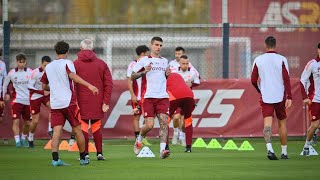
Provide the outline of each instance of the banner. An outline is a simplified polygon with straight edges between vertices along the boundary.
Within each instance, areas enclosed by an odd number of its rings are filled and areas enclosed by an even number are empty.
[[[204,81],[197,87],[193,90],[197,104],[193,114],[194,137],[212,138],[213,137],[263,137],[263,119],[260,107],[260,96],[251,84],[250,80],[245,80],[231,79],[229,80],[216,80]],[[130,103],[130,94],[127,88],[126,80],[122,81],[114,81],[114,85],[110,107],[105,119],[102,122],[102,130],[103,138],[107,139],[114,138],[133,138],[134,134],[133,130],[132,109]],[[287,127],[289,136],[303,136],[306,130],[306,119],[300,92],[299,79],[291,79],[292,86],[293,102],[292,107],[288,109]],[[36,133],[36,138],[50,138],[47,134],[48,120],[48,115],[49,111],[46,107],[42,107],[41,111],[39,124]],[[10,107],[7,105],[3,123],[0,124],[0,138],[13,138],[12,128],[12,121],[10,117]],[[154,129],[148,133],[148,137],[157,137],[159,134],[159,122],[156,120]],[[71,131],[70,125],[67,124],[64,129],[66,130],[62,136],[67,139],[71,134],[67,131]],[[276,117],[273,123],[273,132],[276,136],[278,127]],[[140,118],[140,126],[143,122],[143,118]],[[173,132],[172,128],[170,128],[170,136]],[[21,119],[20,124],[24,123]]]

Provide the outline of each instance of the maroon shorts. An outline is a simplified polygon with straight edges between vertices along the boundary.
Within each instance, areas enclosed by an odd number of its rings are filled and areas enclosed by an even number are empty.
[[[142,101],[137,101],[137,103],[135,103],[131,102],[132,109],[135,109],[138,105],[140,108],[140,109],[139,113],[133,113],[136,115],[141,115],[142,112],[141,107],[142,109],[141,102]]]
[[[60,109],[51,109],[51,126],[54,127],[59,125],[64,126],[66,120],[68,120],[71,126],[74,127],[79,126],[81,118],[79,109],[77,105],[73,105],[66,108]]]
[[[175,110],[174,114],[177,114],[184,115],[184,113],[180,107],[179,107]],[[171,100],[170,103],[170,107],[169,110],[171,107]]]
[[[167,98],[147,98],[143,100],[142,105],[143,103],[143,109],[142,107],[144,117],[155,117],[156,114],[162,114],[160,113],[167,114],[168,114],[169,108],[169,99]]]
[[[23,120],[27,121],[31,120],[30,117],[31,117],[30,114],[30,107],[29,105],[25,105],[18,103],[12,103],[11,110],[12,115],[12,119],[20,119],[22,116]]]
[[[312,102],[310,106],[309,107],[309,112],[311,116],[311,121],[316,121],[320,119],[320,103]]]
[[[276,113],[276,117],[280,120],[287,118],[286,110],[285,106],[285,102],[286,100],[281,101],[283,102],[275,103],[264,103],[262,100],[260,101],[262,113],[264,118],[270,116],[274,117],[274,112]]]
[[[50,100],[50,96],[41,96],[43,97],[34,100],[30,100],[30,108],[32,115],[37,114],[40,112],[41,103],[42,104],[47,105],[47,104]]]
[[[170,102],[169,117],[173,117],[172,116],[179,107],[180,107],[183,113],[184,113],[185,119],[190,118],[193,111],[195,107],[195,102],[193,98],[180,98],[182,99],[178,99],[171,101]]]

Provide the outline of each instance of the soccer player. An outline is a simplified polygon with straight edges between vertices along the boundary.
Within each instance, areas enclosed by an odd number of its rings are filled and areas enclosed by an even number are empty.
[[[51,62],[51,58],[48,56],[43,56],[41,61],[41,65],[40,67],[33,70],[31,76],[29,80],[28,87],[30,94],[30,106],[32,117],[32,119],[29,130],[29,134],[28,138],[29,142],[29,147],[33,148],[34,146],[34,134],[38,124],[40,114],[40,110],[41,104],[43,104],[49,108],[50,108],[50,95],[49,97],[50,92],[45,90],[42,90],[42,84],[40,80],[44,72],[45,67]],[[50,125],[50,121],[49,119],[49,123]],[[50,133],[50,129],[48,129],[49,131]],[[50,114],[49,117],[50,119]]]
[[[28,142],[26,138],[29,131],[30,121],[30,102],[29,97],[28,82],[32,72],[32,70],[26,67],[27,59],[24,54],[17,54],[16,59],[17,67],[9,72],[4,82],[3,87],[3,95],[5,101],[8,101],[10,99],[10,95],[7,93],[7,89],[10,82],[13,84],[13,90],[11,103],[13,124],[12,128],[17,148],[22,146],[27,147],[29,146]],[[19,134],[20,130],[19,127],[19,123],[21,116],[24,121],[23,129],[22,133],[21,140]]]
[[[144,56],[148,56],[149,54],[149,49],[146,45],[141,45],[136,48],[136,50],[137,58],[130,63],[127,70],[128,84],[128,88],[130,92],[131,95],[132,107],[134,111],[133,118],[133,125],[135,137],[136,139],[140,133],[139,122],[141,114],[141,99],[142,93],[145,89],[145,77],[142,77],[135,80],[131,80],[131,77],[134,65],[141,60]],[[146,137],[144,137],[141,144],[149,146],[152,145],[148,142]]]
[[[292,103],[291,87],[290,83],[289,70],[287,59],[283,56],[275,52],[276,44],[276,39],[272,36],[270,36],[265,39],[266,53],[263,54],[255,58],[251,77],[251,81],[253,85],[256,89],[261,95],[261,108],[264,120],[264,129],[263,131],[267,149],[267,157],[271,160],[278,160],[275,154],[271,143],[272,131],[272,125],[274,110],[279,121],[278,122],[280,139],[282,151],[281,159],[288,159],[287,150],[287,140],[286,117],[287,119],[286,108],[290,107]],[[260,78],[260,84],[258,84],[258,78]]]
[[[112,76],[109,69],[108,65],[102,60],[98,58],[93,50],[94,46],[92,39],[84,39],[80,44],[81,51],[77,53],[78,59],[74,63],[77,74],[83,79],[89,83],[97,87],[100,93],[97,95],[92,94],[90,90],[83,86],[77,83],[77,96],[78,102],[80,109],[81,121],[81,127],[85,140],[85,150],[87,158],[89,158],[88,150],[89,136],[88,127],[89,129],[89,123],[91,123],[91,129],[93,137],[97,151],[97,160],[105,160],[102,149],[102,142],[101,121],[104,117],[109,108],[110,101],[113,84],[112,80]]]
[[[183,125],[184,121],[185,120],[181,118],[180,113],[181,108],[178,108],[173,117],[174,134],[173,135],[172,140],[172,144],[178,144],[179,140],[178,142],[179,139],[183,146],[185,146],[184,139],[183,141],[184,134],[181,128]],[[178,73],[180,70],[180,64],[181,56],[185,54],[185,49],[182,47],[176,47],[175,52],[175,59],[171,61],[170,60],[169,66],[172,73]],[[194,78],[194,83],[196,84],[200,84],[200,77],[198,72],[192,65],[190,61],[188,66],[189,70],[189,71],[196,75]]]
[[[303,72],[301,76],[301,91],[303,99],[303,102],[308,105],[309,105],[309,109],[311,116],[311,123],[309,129],[308,127],[306,142],[304,146],[303,153],[303,155],[309,156],[309,152],[310,142],[315,132],[319,127],[320,123],[320,80],[319,75],[320,75],[319,71],[320,67],[319,61],[320,63],[320,42],[318,45],[317,53],[318,51],[318,56],[307,63]],[[307,96],[308,89],[307,85],[309,82],[311,87],[312,85],[313,92],[308,94]]]
[[[2,50],[0,48],[0,87],[1,87],[2,87],[3,83],[3,82],[5,79],[7,75],[6,66],[4,62],[1,58],[2,54]],[[0,89],[0,124],[3,121],[4,109],[5,104],[4,103],[2,93],[2,88],[1,88]]]
[[[186,135],[186,147],[185,152],[191,152],[192,138],[193,131],[192,120],[192,116],[191,116],[195,106],[194,96],[192,91],[189,85],[185,83],[185,79],[182,78],[180,74],[174,73],[172,73],[168,76],[167,81],[167,91],[169,95],[170,99],[170,102],[169,117],[173,117],[173,116],[175,112],[179,107],[183,111],[185,123],[184,121],[183,126],[184,124],[183,129],[185,129]],[[184,55],[181,57],[185,56],[184,59],[189,59]]]
[[[132,80],[134,80],[144,76],[146,77],[146,91],[144,95],[143,94],[142,111],[145,119],[145,123],[142,127],[134,145],[134,150],[135,154],[138,154],[142,147],[142,140],[145,135],[153,128],[154,124],[154,120],[155,114],[159,120],[160,128],[160,158],[162,159],[166,158],[170,155],[170,151],[165,150],[168,130],[167,120],[168,116],[167,114],[169,107],[169,102],[168,95],[166,91],[166,76],[170,73],[170,69],[166,67],[168,67],[168,61],[166,58],[159,56],[162,48],[163,40],[159,37],[153,37],[150,44],[151,50],[151,55],[142,58],[133,68],[133,72],[131,76]]]
[[[62,132],[63,126],[66,120],[67,119],[72,127],[73,132],[76,134],[76,138],[79,149],[80,155],[80,165],[85,165],[89,164],[89,159],[85,158],[85,141],[81,129],[80,122],[81,118],[79,113],[79,109],[77,105],[76,94],[75,95],[74,83],[78,83],[86,87],[91,90],[94,94],[98,94],[98,89],[94,86],[85,81],[77,75],[75,69],[74,65],[71,60],[66,59],[69,48],[69,44],[63,41],[60,41],[55,44],[54,48],[58,58],[47,65],[44,73],[41,79],[43,91],[47,89],[48,84],[50,84],[50,96],[51,118],[51,124],[53,128],[52,147],[52,166],[63,166],[68,165],[59,159],[59,155],[58,153],[60,136]]]

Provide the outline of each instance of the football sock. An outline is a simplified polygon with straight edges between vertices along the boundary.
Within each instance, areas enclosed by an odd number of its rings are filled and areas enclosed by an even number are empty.
[[[287,155],[287,145],[281,145],[282,153],[282,154]]]
[[[33,141],[34,139],[34,133],[31,133],[30,131],[28,138],[29,141]]]
[[[306,140],[304,147],[305,148],[309,148],[310,144],[310,143],[311,142]]]
[[[16,143],[20,142],[20,137],[21,136],[17,135],[15,137],[14,135],[15,141]]]
[[[58,152],[52,152],[52,157],[54,161],[58,161],[59,159],[59,157]]]
[[[272,151],[270,152],[274,153],[274,151],[272,147],[272,144],[271,143],[267,143],[266,146],[268,151]]]

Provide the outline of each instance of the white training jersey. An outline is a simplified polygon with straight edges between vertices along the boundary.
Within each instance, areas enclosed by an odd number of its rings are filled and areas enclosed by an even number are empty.
[[[314,59],[312,59],[312,60],[308,62],[301,76],[301,80],[300,78],[301,83],[304,87],[305,92],[308,94],[308,90],[310,85],[314,86],[313,89],[314,90],[312,93],[313,95],[312,102],[315,102],[320,103],[320,62]],[[313,80],[313,82],[311,85],[310,80],[310,76]]]
[[[253,69],[255,66],[257,67],[260,80],[259,88],[261,92],[263,102],[266,103],[275,103],[282,102],[284,98],[284,93],[285,89],[283,77],[283,72],[282,68],[283,64],[284,64],[287,71],[289,73],[288,63],[286,58],[285,57],[274,52],[267,52],[255,58],[253,65]]]
[[[40,81],[46,84],[50,83],[50,105],[52,109],[62,109],[68,107],[70,104],[74,89],[74,85],[72,80],[69,77],[67,69],[67,67],[70,72],[76,73],[76,71],[74,65],[72,61],[67,59],[58,59],[60,60],[55,60],[46,66],[44,76]]]
[[[3,98],[7,93],[7,89],[10,82],[12,82],[13,86],[12,102],[17,103],[19,103],[25,105],[30,105],[29,95],[28,82],[31,76],[32,71],[30,68],[26,68],[22,69],[15,68],[10,71],[5,79],[3,86]]]
[[[196,83],[194,81],[196,77],[196,75],[193,71],[189,71],[191,70],[189,69],[185,71],[182,71],[179,67],[179,71],[177,73],[181,75],[185,82],[189,82],[188,81],[192,83]],[[196,84],[198,84],[197,82]]]
[[[6,67],[5,63],[1,60],[0,61],[0,87],[4,86],[3,85],[3,82],[5,79],[7,75]],[[2,88],[0,88],[0,93],[2,96]]]
[[[136,86],[133,86],[134,93],[135,92],[137,92],[136,97],[137,95],[137,100],[141,100],[142,86],[142,78],[137,78],[139,79],[133,80],[132,79],[133,84],[135,80],[136,83]],[[137,62],[136,60],[135,60],[131,62],[128,67],[127,72],[127,77],[130,78],[131,78],[132,72],[133,72],[133,68]],[[138,89],[135,89],[136,88]]]
[[[44,70],[41,68],[37,68],[33,70],[31,76],[29,80],[28,86],[29,90],[40,90],[41,92],[42,88],[42,82],[40,81],[42,77],[43,73],[44,75]],[[35,92],[34,93],[30,93],[30,98],[31,100],[35,100],[40,98],[44,96],[41,94],[39,94]]]
[[[179,69],[180,71],[180,65],[179,63],[176,59],[171,61],[170,60],[169,67],[172,73],[178,73]],[[198,71],[192,66],[191,62],[189,62],[189,65],[190,71],[194,73],[195,74],[194,83],[199,84],[200,84],[200,76]]]
[[[145,56],[138,62],[137,62],[133,68],[133,72],[137,73],[138,72],[145,67],[149,65],[151,65],[151,69],[146,75],[146,91],[144,95],[144,98],[167,98],[169,97],[166,90],[166,78],[165,73],[168,66],[168,61],[167,59],[163,57],[159,57],[159,58],[149,56]]]

